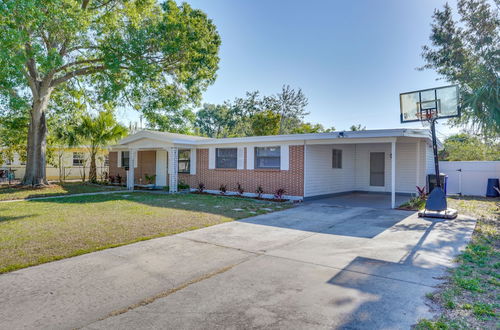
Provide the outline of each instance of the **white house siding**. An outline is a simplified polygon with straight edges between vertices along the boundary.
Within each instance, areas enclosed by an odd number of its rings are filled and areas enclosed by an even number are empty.
[[[306,149],[305,166],[305,197],[343,192],[348,191],[352,191],[355,179],[354,172],[355,174],[355,145],[307,145]],[[338,149],[342,150],[342,169],[332,168],[332,149]]]
[[[431,144],[430,143],[426,143],[425,146],[426,146],[425,150],[426,152],[425,156],[426,162],[426,174],[435,174],[434,159],[433,149]]]
[[[366,144],[318,145],[307,145],[306,150],[305,183],[305,197],[352,191],[391,192],[391,143],[368,143]],[[424,186],[427,168],[426,161],[426,143],[420,139],[420,153],[417,155],[417,139],[403,139],[403,142],[396,142],[396,193],[416,193],[416,185]],[[381,187],[370,186],[370,152],[385,152],[385,185]],[[332,149],[343,149],[342,169],[332,169]],[[419,162],[421,166],[417,166],[417,156]],[[417,167],[420,173],[417,177]]]

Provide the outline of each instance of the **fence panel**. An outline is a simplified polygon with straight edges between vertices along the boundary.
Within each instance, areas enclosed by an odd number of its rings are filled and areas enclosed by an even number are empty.
[[[476,196],[485,196],[487,187],[487,182],[488,178],[500,178],[500,161],[440,161],[440,171],[448,175],[447,194],[458,194]]]

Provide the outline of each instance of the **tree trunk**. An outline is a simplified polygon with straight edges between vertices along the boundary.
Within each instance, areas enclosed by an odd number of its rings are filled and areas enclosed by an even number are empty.
[[[96,159],[96,151],[92,150],[91,153],[91,159],[89,173],[89,180],[91,183],[95,183],[97,182]]]
[[[22,183],[24,185],[35,186],[39,186],[48,184],[46,177],[46,144],[47,130],[45,113],[51,93],[50,89],[47,89],[40,91],[40,97],[34,100],[30,114],[30,122],[28,134],[27,154],[26,171]]]

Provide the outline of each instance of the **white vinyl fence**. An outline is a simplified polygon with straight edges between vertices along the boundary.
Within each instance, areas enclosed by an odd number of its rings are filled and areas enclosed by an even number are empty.
[[[486,196],[487,182],[489,178],[500,178],[500,161],[439,161],[440,172],[448,175],[447,192],[449,194],[458,194],[476,196]]]

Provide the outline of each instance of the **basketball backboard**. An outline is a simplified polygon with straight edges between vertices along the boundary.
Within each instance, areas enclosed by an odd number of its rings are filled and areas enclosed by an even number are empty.
[[[402,93],[400,95],[400,107],[401,115],[400,117],[401,123],[422,121],[434,119],[456,117],[460,116],[459,101],[459,92],[458,85],[450,85],[452,86],[447,86]]]

